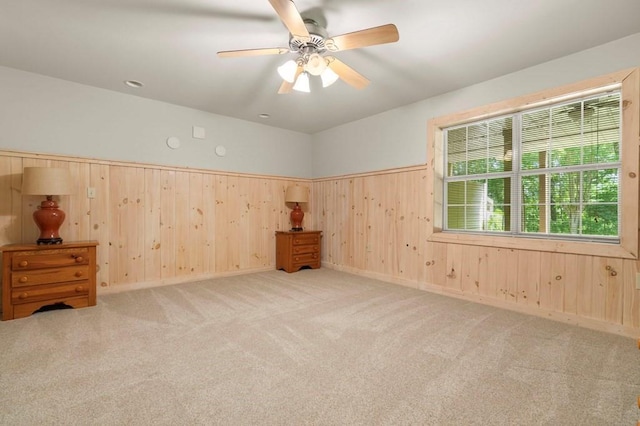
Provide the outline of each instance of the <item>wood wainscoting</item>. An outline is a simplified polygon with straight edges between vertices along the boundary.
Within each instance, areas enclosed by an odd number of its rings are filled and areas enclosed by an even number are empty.
[[[286,186],[297,183],[312,185],[303,179],[229,173],[213,171],[11,152],[0,152],[0,244],[35,242],[39,234],[31,215],[43,197],[21,195],[22,169],[31,166],[52,166],[69,168],[76,186],[74,195],[59,197],[60,208],[66,213],[66,219],[60,230],[61,237],[67,242],[82,240],[97,240],[98,294],[108,292],[197,280],[211,277],[271,269],[275,267],[275,231],[289,230],[289,210],[284,201]],[[87,187],[95,188],[96,198],[87,198]],[[305,226],[313,227],[311,214],[305,217]]]
[[[312,209],[315,226],[323,231],[322,249],[324,266],[413,287],[580,325],[609,332],[636,337],[640,334],[640,290],[636,290],[636,275],[640,270],[638,261],[633,259],[439,242],[428,241],[429,218],[425,195],[430,189],[427,170],[425,166],[316,180],[313,184],[313,198],[323,209]]]
[[[0,151],[0,244],[34,242],[39,234],[31,216],[41,199],[37,196],[22,196],[20,192],[23,166],[56,166],[70,168],[76,184],[76,194],[61,197],[60,206],[68,214],[60,232],[65,241],[98,240],[98,294],[271,269],[275,268],[275,232],[289,229],[289,211],[284,201],[286,186],[298,183],[312,186],[309,214],[305,215],[305,228],[322,230],[322,261],[325,266],[408,286],[634,337],[640,336],[640,290],[636,290],[636,275],[640,270],[638,260],[604,255],[553,252],[429,241],[430,218],[425,193],[430,190],[427,165],[355,175],[309,180],[219,172]],[[87,198],[87,187],[96,188],[96,198]]]

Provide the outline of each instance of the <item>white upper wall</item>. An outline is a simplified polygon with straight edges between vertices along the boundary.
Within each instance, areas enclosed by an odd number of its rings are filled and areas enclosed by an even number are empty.
[[[427,119],[523,95],[640,65],[640,33],[626,38],[485,82],[347,124],[313,135],[308,135],[79,84],[0,66],[0,150],[13,150],[216,170],[303,178],[324,177],[426,164]],[[203,127],[207,133],[204,140],[192,139],[192,126]],[[181,140],[181,148],[174,150],[167,148],[166,139],[173,135]],[[215,148],[222,144],[228,153],[223,157],[215,156]]]
[[[640,66],[640,33],[616,41],[475,85],[347,124],[315,134],[312,138],[312,161],[313,177],[325,177],[426,164],[427,121],[432,118],[524,95],[629,68]]]
[[[0,66],[0,150],[12,150],[144,163],[246,173],[306,178],[311,177],[311,135],[299,133],[124,94]],[[192,139],[192,125],[205,128],[205,139]],[[173,150],[168,147],[166,141],[171,135],[181,140],[180,148]],[[226,147],[226,154],[223,158],[215,155],[215,147],[219,145]],[[291,152],[295,152],[295,161],[291,161]]]

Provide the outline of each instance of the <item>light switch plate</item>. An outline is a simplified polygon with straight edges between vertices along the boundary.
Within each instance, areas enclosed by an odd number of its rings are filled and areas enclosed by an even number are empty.
[[[96,189],[93,187],[87,187],[87,198],[92,199],[96,197]]]
[[[636,289],[639,290],[640,290],[640,273],[636,273]]]

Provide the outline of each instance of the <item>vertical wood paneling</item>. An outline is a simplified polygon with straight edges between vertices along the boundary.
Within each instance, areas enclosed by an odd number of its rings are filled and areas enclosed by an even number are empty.
[[[608,259],[606,268],[607,274],[606,288],[605,309],[605,321],[616,324],[622,324],[623,314],[623,295],[624,289],[623,285],[625,272],[622,259]]]
[[[21,242],[23,223],[23,214],[22,210],[23,206],[21,190],[22,176],[22,159],[14,157],[0,157],[0,198],[2,201],[0,204],[0,244],[7,244],[13,242]]]
[[[623,268],[625,277],[623,290],[624,294],[623,319],[623,324],[640,330],[640,291],[636,287],[636,277],[638,272],[640,272],[640,260],[631,260],[625,259]]]
[[[160,245],[161,267],[161,278],[166,279],[176,276],[176,265],[175,261],[176,243],[176,232],[175,228],[176,224],[175,214],[176,206],[176,171],[162,170],[160,174],[161,183],[160,202]]]
[[[176,172],[175,181],[176,185],[175,200],[175,239],[176,243],[174,257],[175,255],[176,273],[177,276],[185,276],[190,274],[190,260],[188,251],[190,244],[190,227],[191,211],[189,202],[190,192],[190,172]]]
[[[445,246],[447,251],[446,266],[446,279],[444,284],[447,289],[458,291],[462,290],[461,280],[462,272],[462,246],[455,244],[449,244]]]
[[[427,268],[427,283],[431,285],[441,285],[446,281],[447,267],[447,245],[440,243],[428,243],[428,247],[431,247],[431,250],[427,249],[427,252],[430,253],[430,260],[427,260],[426,264]]]
[[[351,218],[352,222],[351,233],[347,238],[350,243],[350,249],[349,258],[354,266],[359,269],[364,269],[366,264],[366,250],[367,241],[365,233],[366,223],[367,219],[366,214],[366,206],[364,178],[357,178],[352,180],[351,191]]]
[[[203,176],[199,173],[188,173],[189,182],[188,205],[188,239],[185,252],[188,260],[188,274],[193,274],[200,275],[204,273],[204,258],[206,243],[206,236],[204,232],[204,206],[203,183]]]
[[[297,180],[210,172],[56,157],[12,154],[0,156],[0,196],[4,202],[0,205],[0,237],[2,244],[32,242],[38,238],[39,232],[31,216],[42,200],[42,196],[21,196],[22,167],[35,166],[56,166],[70,169],[75,187],[73,195],[56,197],[67,216],[60,233],[65,240],[93,239],[99,242],[97,253],[99,289],[120,288],[141,283],[152,285],[186,280],[190,277],[264,268],[275,265],[275,231],[289,228],[289,211],[284,202],[285,188],[290,184],[302,184]],[[305,210],[322,209],[314,192]],[[313,214],[306,214],[304,226],[313,230],[315,219]],[[87,187],[96,188],[96,198],[87,198]],[[310,181],[303,184],[312,187]]]
[[[503,249],[491,247],[485,248],[486,280],[481,285],[479,290],[481,294],[490,298],[500,299],[504,299],[504,293],[498,290],[506,288],[506,263],[502,254]]]
[[[111,212],[111,218],[113,225],[110,230],[110,257],[112,269],[111,278],[112,284],[123,284],[135,282],[144,282],[144,223],[145,217],[144,204],[145,192],[144,177],[144,169],[131,167],[114,166],[110,168]]]
[[[561,312],[564,306],[565,256],[566,255],[555,253],[544,252],[540,254],[540,308]]]
[[[593,266],[595,259],[591,256],[578,256],[577,261],[577,276],[575,281],[577,288],[577,315],[584,317],[592,317],[592,304],[591,302],[594,297],[594,284],[596,281],[593,275]]]
[[[203,251],[203,269],[205,273],[210,274],[215,273],[215,231],[216,209],[215,186],[215,176],[210,174],[204,174],[202,183],[203,187],[203,219],[202,223],[203,243],[201,248]]]
[[[38,231],[31,216],[43,197],[20,195],[23,166],[54,166],[69,167],[76,183],[76,192],[59,200],[68,220],[61,232],[64,239],[98,239],[99,288],[120,287],[141,282],[177,281],[194,276],[250,270],[275,264],[274,231],[289,228],[289,209],[284,202],[285,187],[297,181],[142,166],[15,156],[0,156],[0,195],[5,202],[0,206],[0,227],[3,243],[36,241]],[[349,269],[370,272],[416,285],[491,299],[506,306],[513,303],[595,319],[607,324],[622,324],[640,331],[640,291],[634,287],[639,261],[592,256],[430,242],[424,234],[431,219],[421,193],[426,190],[427,169],[420,169],[323,180],[305,184],[311,186],[311,201],[305,208],[305,228],[323,230],[323,261]],[[88,186],[96,188],[96,198],[88,199],[85,192]]]
[[[384,267],[381,271],[386,275],[398,276],[397,265],[397,260],[400,248],[396,233],[397,229],[395,223],[398,219],[396,212],[396,198],[398,187],[396,174],[386,175],[385,186],[386,190],[383,196],[385,211],[383,226],[383,247],[381,263]]]
[[[238,243],[243,241],[240,238],[240,205],[243,195],[240,190],[239,183],[240,178],[235,176],[229,176],[227,180],[227,219],[225,225],[228,229],[229,238],[227,239],[225,249],[228,253],[227,264],[223,266],[225,272],[240,270],[241,264],[240,253],[241,249]]]
[[[216,272],[224,272],[228,271],[228,263],[230,256],[228,247],[231,231],[231,226],[229,226],[228,177],[223,175],[219,175],[216,180],[214,193],[216,201],[215,236],[215,252]]]
[[[145,199],[144,240],[144,272],[145,281],[159,280],[162,276],[161,235],[161,212],[162,192],[161,171],[156,169],[145,169],[145,176],[144,180],[145,190]]]
[[[606,316],[605,314],[608,282],[607,259],[605,258],[595,258],[592,267],[592,278],[593,276],[592,289],[590,315],[592,317],[600,320],[604,320]]]
[[[90,164],[90,171],[89,186],[96,189],[96,197],[90,200],[90,228],[89,239],[98,241],[101,245],[96,252],[96,259],[98,272],[97,279],[98,290],[110,286],[110,259],[109,255],[110,251],[109,246],[110,237],[109,230],[111,222],[110,217],[111,212],[109,207],[111,203],[109,172],[109,166],[101,164]]]
[[[573,314],[577,314],[578,281],[578,260],[579,256],[575,254],[565,254],[565,272],[563,276],[563,287],[564,291],[563,300],[563,312]]]
[[[518,284],[516,296],[516,302],[525,305],[539,305],[540,262],[541,252],[521,251],[518,257],[518,269],[517,280]]]
[[[61,209],[66,212],[74,212],[77,214],[68,214],[60,229],[60,234],[63,239],[69,241],[88,240],[90,233],[89,231],[91,222],[90,217],[90,201],[87,195],[87,184],[90,180],[90,168],[89,164],[76,162],[60,161],[51,161],[49,166],[54,167],[68,168],[71,174],[73,187],[71,196],[67,196],[63,197],[59,204]]]

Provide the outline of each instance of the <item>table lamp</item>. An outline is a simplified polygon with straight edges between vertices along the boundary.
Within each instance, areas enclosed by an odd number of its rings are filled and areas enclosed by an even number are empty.
[[[292,227],[291,231],[303,231],[302,222],[304,217],[304,213],[300,207],[299,203],[307,203],[309,199],[308,188],[306,187],[295,185],[287,187],[285,198],[285,202],[290,203],[296,203],[292,210],[290,216]]]
[[[64,168],[42,167],[25,167],[23,171],[22,195],[46,195],[46,200],[42,201],[39,207],[33,214],[33,218],[40,231],[40,235],[37,241],[38,245],[62,244],[63,240],[59,235],[59,229],[65,218],[65,213],[59,209],[57,203],[53,199],[53,195],[67,195],[72,193],[73,186],[69,169]]]

